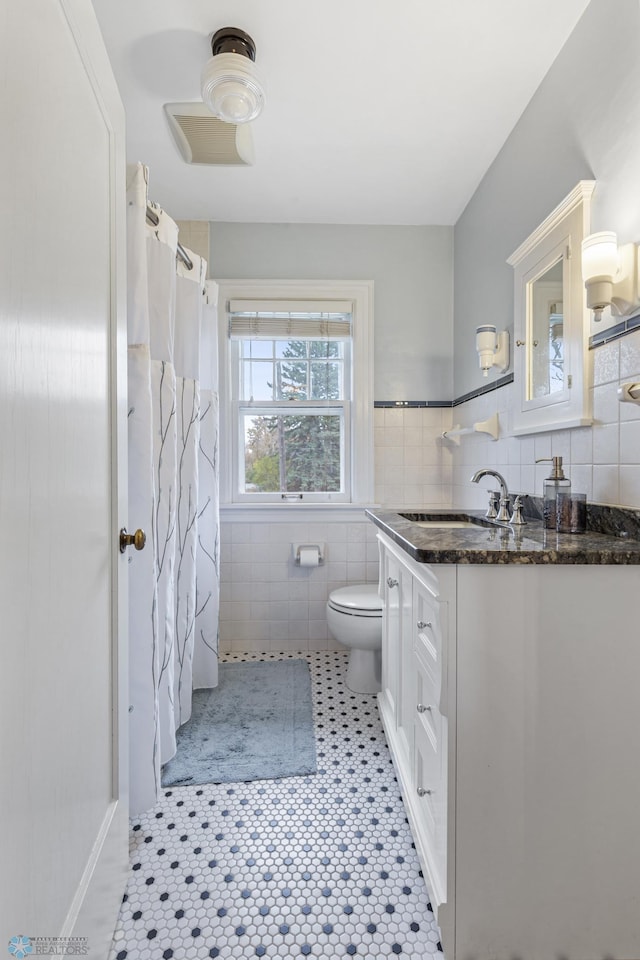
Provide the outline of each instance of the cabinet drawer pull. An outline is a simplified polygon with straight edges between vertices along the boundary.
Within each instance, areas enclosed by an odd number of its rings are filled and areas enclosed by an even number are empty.
[[[387,586],[390,588],[397,587],[399,582],[395,579],[388,577],[387,580]]]
[[[432,790],[421,787],[417,787],[417,793],[419,797],[422,797],[426,795],[430,795],[434,792]]]
[[[420,631],[427,628],[431,629],[432,627],[432,622],[430,621],[427,622],[420,620],[417,623],[417,627]]]
[[[421,703],[418,703],[417,707],[417,711],[418,713],[422,713],[433,710],[431,709],[433,708],[429,705],[425,705]]]

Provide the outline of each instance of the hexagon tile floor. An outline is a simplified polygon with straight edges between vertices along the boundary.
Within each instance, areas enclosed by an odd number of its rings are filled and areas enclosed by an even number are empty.
[[[131,874],[115,932],[110,960],[237,958],[357,957],[370,959],[442,957],[439,937],[379,717],[375,696],[353,694],[345,687],[346,653],[323,652],[297,655],[309,660],[312,676],[318,771],[312,776],[166,789],[156,807],[131,824]],[[223,659],[278,659],[292,654],[227,655]]]

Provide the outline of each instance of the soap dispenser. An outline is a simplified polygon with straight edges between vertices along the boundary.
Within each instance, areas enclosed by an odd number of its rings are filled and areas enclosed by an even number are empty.
[[[562,457],[558,456],[550,458],[540,458],[535,462],[552,462],[553,466],[552,473],[543,482],[543,517],[545,529],[557,530],[557,500],[559,494],[570,494],[571,486],[570,478],[565,477],[562,466]]]

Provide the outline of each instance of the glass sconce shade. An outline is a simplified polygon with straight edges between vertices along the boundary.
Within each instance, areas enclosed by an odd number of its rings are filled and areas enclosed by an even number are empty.
[[[485,324],[476,328],[476,350],[478,354],[480,367],[484,377],[487,377],[490,369],[496,365],[503,373],[509,365],[509,334],[505,330],[498,334],[496,326],[491,324]]]
[[[201,77],[201,87],[203,101],[213,115],[229,123],[240,124],[254,120],[260,114],[265,102],[265,93],[256,72],[254,63],[247,57],[234,53],[219,53],[211,58],[204,66]]]
[[[611,304],[613,299],[613,285],[619,270],[619,260],[616,234],[611,231],[603,231],[590,235],[582,241],[582,273],[587,292],[587,307],[594,311],[594,320],[599,321],[605,307]]]
[[[480,366],[484,376],[486,377],[494,362],[494,354],[496,346],[497,327],[493,325],[484,325],[476,328],[476,349],[478,353]]]
[[[606,280],[614,282],[619,266],[617,238],[616,233],[611,231],[603,231],[589,236],[582,241],[582,272],[585,283],[595,280]]]

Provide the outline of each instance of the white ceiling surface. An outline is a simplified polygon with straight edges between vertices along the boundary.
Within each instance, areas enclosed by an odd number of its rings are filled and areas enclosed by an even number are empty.
[[[590,0],[224,0],[93,0],[126,109],[129,161],[140,160],[150,166],[150,195],[175,218],[228,221],[443,225],[454,224]],[[211,55],[209,39],[214,30],[230,25],[245,29],[257,43],[256,65],[266,87],[267,103],[262,115],[252,124],[256,158],[253,168],[190,166],[182,160],[170,134],[162,108],[165,102],[200,100],[199,78],[202,66]]]

